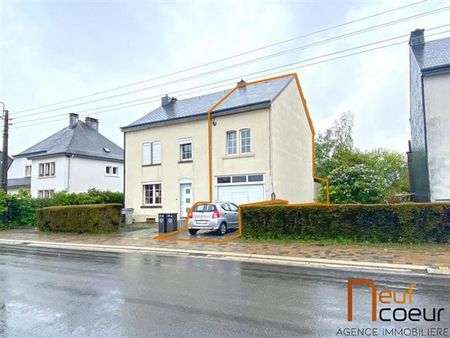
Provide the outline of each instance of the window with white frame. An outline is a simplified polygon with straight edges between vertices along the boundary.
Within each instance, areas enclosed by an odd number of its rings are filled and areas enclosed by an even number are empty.
[[[264,175],[262,174],[249,174],[248,175],[244,175],[222,176],[217,176],[216,181],[217,185],[236,184],[257,184],[264,183]]]
[[[144,184],[143,187],[143,204],[146,206],[158,206],[162,204],[162,193],[161,184],[159,183],[153,183],[149,184]]]
[[[240,150],[241,154],[247,154],[251,152],[251,138],[250,129],[241,129],[240,132]]]
[[[159,141],[153,141],[155,142],[148,143],[144,143],[142,149],[142,164],[145,165],[152,165],[161,164],[161,142]]]
[[[54,193],[54,190],[52,189],[50,190],[38,190],[38,198],[47,198],[51,197]]]
[[[180,160],[183,161],[189,161],[193,159],[192,139],[190,138],[182,138],[184,139],[179,139],[180,149]]]
[[[32,166],[30,165],[26,165],[25,168],[25,177],[31,177],[32,171]]]
[[[237,135],[236,131],[228,131],[226,135],[227,147],[227,155],[236,155],[237,153]]]
[[[116,166],[106,166],[105,169],[105,174],[107,175],[118,176],[119,170],[118,172],[118,167]]]
[[[40,163],[39,166],[39,177],[50,177],[55,176],[55,162],[49,162],[47,163]]]

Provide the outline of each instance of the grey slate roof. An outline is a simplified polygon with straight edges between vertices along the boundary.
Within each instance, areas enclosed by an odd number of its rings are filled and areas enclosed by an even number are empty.
[[[168,121],[206,115],[208,110],[224,96],[228,93],[230,89],[221,91],[205,95],[174,101],[166,106],[161,106],[134,122],[122,128],[125,131],[134,127],[148,125]],[[238,89],[220,105],[217,108],[214,113],[232,110],[238,108],[244,108],[262,104],[270,105],[289,83],[293,80],[293,76],[280,78],[254,84],[250,84],[242,88]]]
[[[450,67],[450,38],[445,38],[437,40],[425,42],[424,44],[413,45],[411,48],[417,61],[419,66],[423,72],[435,70],[442,68]]]
[[[14,157],[26,157],[31,159],[45,156],[58,155],[73,155],[81,157],[93,158],[114,161],[123,161],[124,157],[124,153],[123,149],[105,137],[82,121],[78,121],[77,125],[73,129],[68,126],[33,146],[18,154]],[[111,151],[106,153],[103,148],[109,149]]]
[[[31,184],[31,177],[25,177],[21,178],[16,178],[8,179],[8,187],[23,187],[30,186]]]

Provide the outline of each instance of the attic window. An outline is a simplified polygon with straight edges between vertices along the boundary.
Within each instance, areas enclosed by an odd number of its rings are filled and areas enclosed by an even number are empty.
[[[110,153],[110,149],[105,147],[103,147],[103,151],[107,153]]]

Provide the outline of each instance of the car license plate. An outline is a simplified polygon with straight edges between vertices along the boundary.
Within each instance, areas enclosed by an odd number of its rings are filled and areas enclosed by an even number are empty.
[[[199,220],[198,219],[197,224],[206,224],[209,222],[205,220]]]

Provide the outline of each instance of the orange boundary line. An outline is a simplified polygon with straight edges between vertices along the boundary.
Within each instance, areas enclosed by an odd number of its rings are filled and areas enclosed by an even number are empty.
[[[213,199],[213,185],[212,162],[212,134],[211,115],[214,110],[235,92],[238,88],[263,82],[289,77],[293,77],[295,80],[312,135],[312,178],[320,181],[326,184],[326,203],[304,203],[290,204],[285,200],[270,200],[259,202],[243,204],[239,205],[238,210],[239,233],[222,240],[209,240],[185,238],[177,238],[169,237],[187,231],[189,227],[189,218],[186,218],[184,225],[181,229],[168,233],[160,234],[154,237],[154,239],[161,240],[168,240],[190,242],[224,243],[236,239],[242,235],[241,207],[250,206],[275,205],[293,206],[312,205],[330,205],[329,186],[328,179],[315,176],[315,130],[297,73],[286,74],[249,82],[243,85],[237,85],[233,88],[208,110],[207,122],[208,126],[208,167],[209,185],[208,189],[209,201],[196,202],[190,207],[189,214],[198,204],[207,203],[211,203]]]

